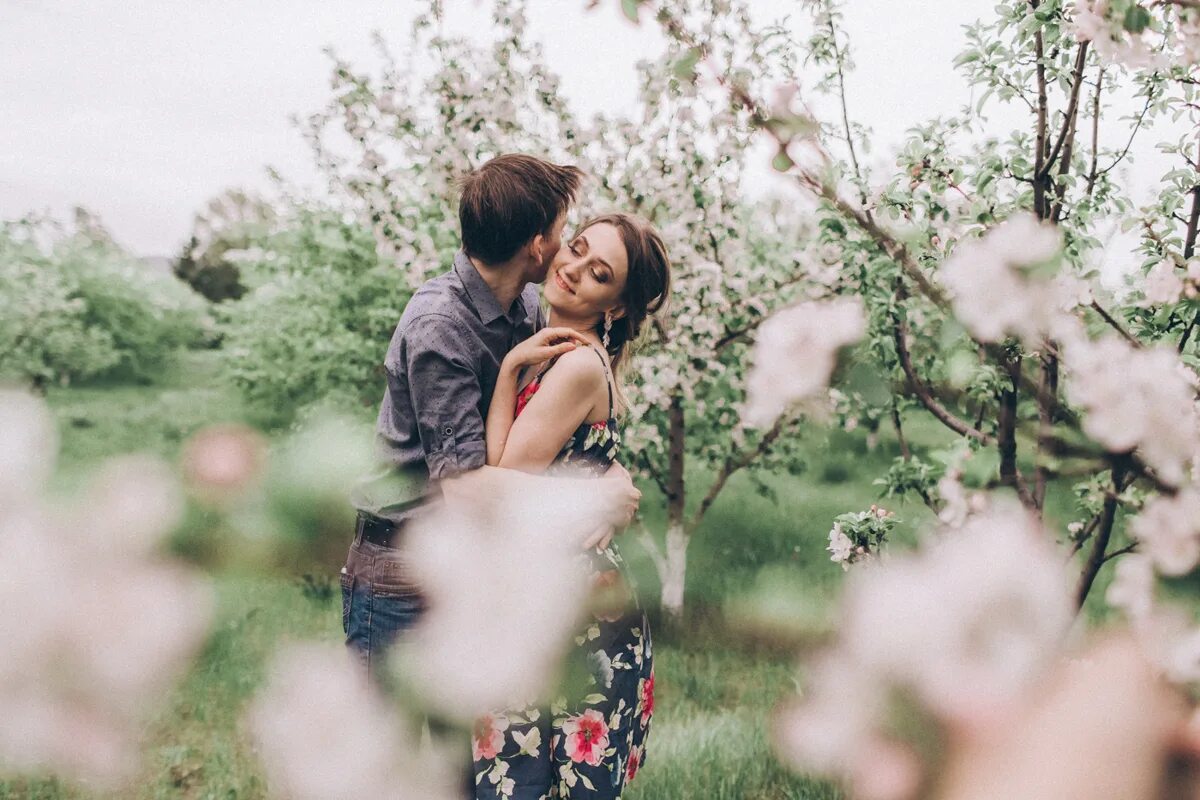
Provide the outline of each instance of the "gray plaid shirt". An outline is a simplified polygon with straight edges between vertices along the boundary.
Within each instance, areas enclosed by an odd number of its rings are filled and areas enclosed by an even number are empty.
[[[462,250],[458,252],[451,270],[425,283],[410,299],[394,332],[385,358],[386,386],[376,425],[378,446],[389,472],[406,475],[418,485],[486,465],[484,424],[502,361],[509,350],[544,325],[537,288],[530,283],[507,311],[502,310],[494,294]],[[359,508],[397,520],[404,518],[408,508],[388,508],[413,501],[425,491],[372,490],[367,485],[357,499]]]

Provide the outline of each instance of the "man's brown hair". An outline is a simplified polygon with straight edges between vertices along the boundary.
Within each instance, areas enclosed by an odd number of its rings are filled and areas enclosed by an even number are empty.
[[[459,215],[463,247],[467,254],[488,264],[502,263],[513,257],[519,249],[539,234],[548,234],[557,218],[574,202],[584,174],[574,166],[556,165],[532,156],[517,154],[507,154],[495,157],[462,179]]]

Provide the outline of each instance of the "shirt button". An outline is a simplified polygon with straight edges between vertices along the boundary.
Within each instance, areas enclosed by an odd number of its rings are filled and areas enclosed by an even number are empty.
[[[445,426],[443,429],[443,433],[445,436],[449,436],[453,434],[453,428],[450,426]]]

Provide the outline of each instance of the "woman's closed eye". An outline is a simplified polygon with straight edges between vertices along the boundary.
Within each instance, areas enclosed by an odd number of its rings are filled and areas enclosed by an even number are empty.
[[[605,283],[608,281],[608,277],[607,273],[601,270],[597,270],[593,269],[592,272],[593,277],[597,282],[601,283]]]

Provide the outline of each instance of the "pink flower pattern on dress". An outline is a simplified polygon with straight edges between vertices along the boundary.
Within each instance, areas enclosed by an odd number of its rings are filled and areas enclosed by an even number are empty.
[[[505,739],[504,732],[509,726],[509,720],[501,715],[488,714],[476,720],[474,727],[472,741],[473,757],[476,761],[483,759],[487,760],[494,759],[503,748]]]
[[[640,700],[639,704],[641,711],[640,721],[643,726],[647,726],[653,711],[654,705],[654,689],[655,679],[653,671],[651,671],[650,677],[642,683]]]
[[[602,715],[594,709],[588,709],[581,714],[570,718],[563,724],[562,729],[566,737],[565,750],[572,761],[585,763],[595,766],[599,765],[609,744],[608,727]]]

